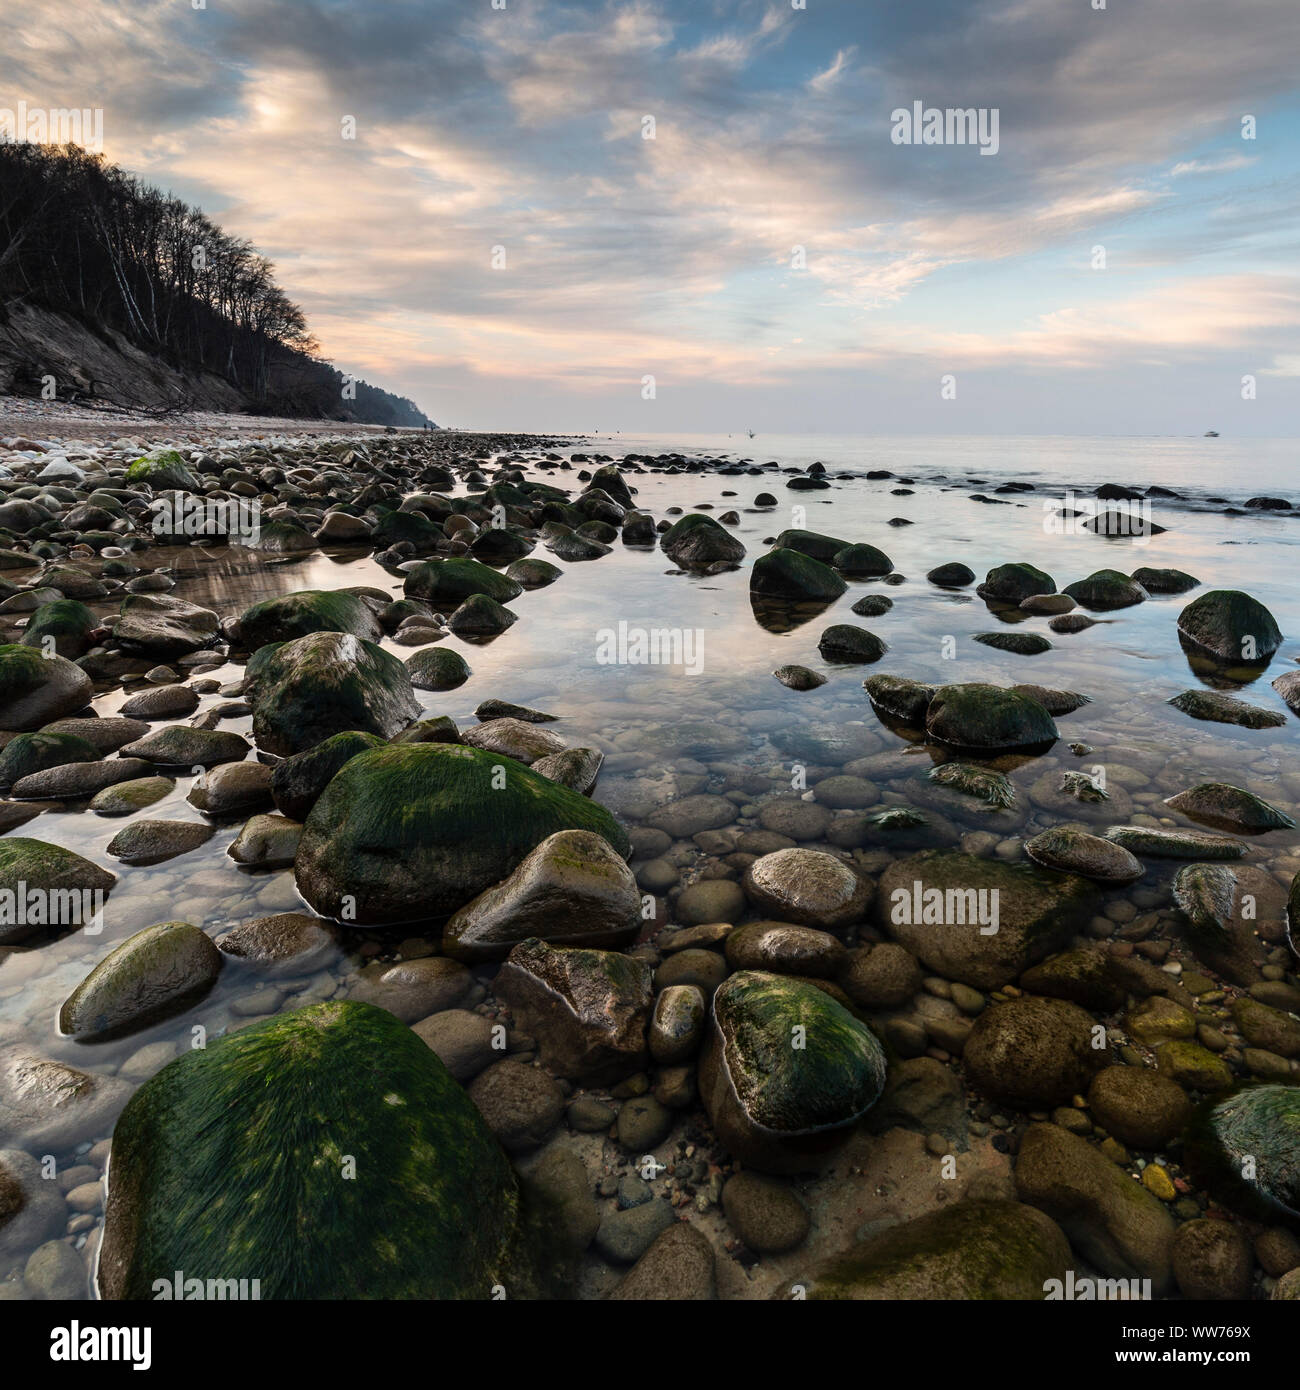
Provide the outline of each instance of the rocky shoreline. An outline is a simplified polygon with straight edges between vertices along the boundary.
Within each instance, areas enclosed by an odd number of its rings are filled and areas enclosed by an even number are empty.
[[[0,461],[0,888],[13,906],[0,911],[0,1297],[153,1296],[158,1279],[258,1280],[262,1297],[579,1298],[1041,1298],[1070,1278],[1134,1282],[1138,1297],[1300,1298],[1300,991],[1291,916],[1300,909],[1300,774],[1275,771],[1288,714],[1237,695],[1287,652],[1283,632],[1262,602],[1170,567],[1102,568],[1070,584],[1012,557],[984,574],[945,556],[918,581],[864,539],[775,524],[758,554],[735,533],[742,518],[779,515],[778,484],[795,498],[872,478],[903,497],[914,480],[673,455],[611,455],[533,435],[304,434],[254,439],[118,439],[53,448],[11,437]],[[772,675],[793,700],[847,680],[858,706],[853,719],[797,714],[761,738],[727,713],[643,722],[632,698],[575,743],[564,696],[524,706],[504,681],[457,721],[446,703],[551,585],[587,586],[617,549],[698,580],[745,574],[746,623],[789,632],[863,591],[804,651]],[[1153,600],[1170,602],[1169,635],[1202,683],[1168,699],[1193,739],[1225,728],[1258,742],[1234,781],[1190,774],[1142,729],[1101,746],[1072,735],[1099,692],[1036,685],[1024,667],[1074,634]],[[919,585],[987,610],[973,641],[1014,661],[1020,682],[935,681],[886,666],[892,643],[867,625],[905,617]],[[172,595],[187,568],[263,572],[312,556],[369,558],[386,583],[284,591],[232,610]],[[118,827],[102,852],[80,853],[41,828],[65,813]],[[58,1040],[27,1001],[57,960]],[[717,479],[716,502],[671,502],[673,478]],[[1285,709],[1300,710],[1300,676],[1290,669],[1271,682]],[[148,926],[115,932],[115,906],[127,901]],[[98,930],[50,913],[93,903]],[[1112,485],[1092,490],[1105,503],[1143,495]]]

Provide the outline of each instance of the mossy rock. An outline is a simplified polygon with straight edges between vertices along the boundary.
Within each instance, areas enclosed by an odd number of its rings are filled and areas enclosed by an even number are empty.
[[[53,644],[50,648],[59,656],[74,659],[84,654],[92,644],[91,634],[98,625],[98,619],[86,605],[75,599],[62,599],[45,604],[36,610],[24,631],[21,640],[23,645],[47,650],[47,639]]]
[[[776,547],[793,550],[829,566],[840,553],[850,549],[851,545],[848,541],[804,529],[786,529],[778,535],[775,542]]]
[[[1270,611],[1248,594],[1233,590],[1213,590],[1202,595],[1184,608],[1177,619],[1180,638],[1219,662],[1234,664],[1264,664],[1282,643],[1282,635]]]
[[[507,567],[505,575],[524,589],[533,589],[547,586],[559,578],[563,572],[559,567],[541,559],[525,558],[516,561]]]
[[[404,663],[377,645],[343,633],[321,632],[259,649],[246,670],[245,695],[253,707],[253,734],[260,748],[285,756],[310,749],[338,732],[359,731],[389,739],[421,713]]]
[[[922,727],[936,688],[916,681],[888,674],[867,677],[862,684],[878,713],[907,726],[918,728]]]
[[[1052,649],[1052,643],[1038,633],[1009,631],[994,631],[974,635],[974,640],[992,648],[1020,655],[1038,655]]]
[[[827,565],[792,548],[778,547],[757,559],[750,571],[750,593],[768,598],[828,602],[842,595],[848,589],[845,580]]]
[[[447,559],[435,558],[423,563],[407,573],[404,583],[404,592],[407,597],[422,599],[444,609],[458,606],[471,595],[482,594],[504,605],[523,591],[521,583],[469,557],[453,557]]]
[[[821,635],[818,649],[823,658],[835,663],[862,664],[879,660],[888,650],[887,643],[868,630],[847,624],[837,624],[827,628]]]
[[[887,1067],[884,1049],[868,1027],[813,982],[759,971],[740,971],[730,976],[714,993],[711,1022],[700,1069],[700,1093],[722,1147],[747,1166],[774,1172],[796,1172],[821,1167],[883,1093]]]
[[[1233,725],[1253,729],[1282,727],[1287,721],[1279,712],[1258,707],[1221,692],[1202,689],[1192,689],[1170,699],[1167,703],[1196,719]]]
[[[862,543],[847,546],[834,554],[831,562],[834,568],[842,574],[852,577],[878,577],[892,572],[894,567],[891,558],[876,547]]]
[[[202,930],[184,922],[167,922],[136,932],[99,962],[62,1005],[59,1015],[60,1032],[84,1042],[106,1040],[127,1034],[185,1011],[212,988],[222,965],[221,953]]]
[[[303,821],[330,780],[350,759],[362,753],[385,746],[384,740],[373,734],[352,730],[335,734],[309,749],[289,757],[276,764],[271,775],[271,795],[277,809],[292,820]]]
[[[1058,738],[1057,727],[1045,708],[1033,699],[1016,691],[980,683],[943,685],[934,694],[927,707],[925,723],[929,738],[954,748],[983,752],[1044,749]]]
[[[332,779],[308,816],[294,867],[299,890],[320,914],[364,925],[443,917],[506,877],[538,843],[563,829],[586,829],[602,835],[624,859],[631,853],[627,834],[604,807],[538,775],[509,757],[455,744],[419,743],[380,748],[351,759]]]
[[[1057,1224],[1037,1209],[1017,1202],[967,1199],[869,1237],[823,1263],[797,1282],[805,1286],[804,1297],[816,1301],[839,1300],[1004,1300],[1031,1301],[1044,1299],[1049,1281],[1064,1279],[1072,1261],[1069,1244]],[[788,1297],[788,1285],[783,1282],[773,1297]]]
[[[1177,569],[1141,567],[1132,571],[1131,579],[1142,586],[1149,594],[1178,594],[1186,592],[1198,586],[1201,582],[1193,576]]]
[[[1114,569],[1103,569],[1067,586],[1063,591],[1084,607],[1096,611],[1109,611],[1135,605],[1146,600],[1149,596],[1142,584]]]
[[[977,587],[977,594],[992,602],[1016,606],[1024,599],[1039,594],[1052,594],[1057,592],[1055,581],[1045,572],[1027,563],[1017,562],[994,567],[987,572],[985,580]]]
[[[93,695],[93,684],[89,675],[74,663],[60,656],[45,657],[38,649],[17,643],[0,644],[0,722],[6,729],[22,731],[34,730],[83,708]]]
[[[0,752],[0,789],[8,788],[21,778],[30,774],[71,763],[84,763],[98,761],[101,756],[98,749],[84,739],[72,734],[32,731],[19,734],[9,741]]]
[[[388,546],[407,541],[418,551],[428,551],[445,539],[443,529],[419,511],[389,510],[382,514],[376,524],[373,535],[375,542],[382,546]]]
[[[202,484],[176,449],[158,449],[132,462],[127,469],[126,480],[130,485],[147,485],[155,491],[174,490],[198,493]]]
[[[34,838],[11,836],[0,837],[0,891],[7,900],[16,902],[21,893],[38,893],[45,921],[33,921],[30,905],[24,921],[7,906],[0,912],[0,946],[17,942],[46,929],[85,925],[94,914],[94,900],[84,895],[109,892],[117,880],[115,875],[70,850]]]
[[[704,513],[689,513],[676,522],[661,538],[661,547],[674,563],[684,568],[702,566],[717,563],[736,563],[745,557],[745,546],[718,522]]]
[[[150,1299],[156,1279],[171,1282],[177,1269],[188,1277],[259,1280],[262,1299],[488,1299],[497,1284],[523,1294],[532,1274],[522,1257],[519,1191],[509,1163],[466,1094],[431,1049],[393,1014],[356,1002],[327,1002],[241,1030],[173,1061],[139,1089],[116,1123],[99,1276],[100,1294],[107,1299]]]
[[[1218,829],[1238,833],[1257,834],[1277,829],[1295,828],[1295,821],[1288,815],[1249,791],[1224,783],[1204,783],[1165,799],[1165,804],[1189,818]]]
[[[1207,1101],[1199,1108],[1184,1137],[1187,1162],[1197,1181],[1242,1217],[1276,1223],[1280,1217],[1300,1230],[1300,1086],[1269,1083],[1244,1086],[1227,1096]]]
[[[316,632],[348,633],[365,641],[378,642],[383,634],[379,621],[362,598],[344,591],[300,591],[258,603],[247,609],[239,620],[243,645],[252,652],[267,644],[288,641]]]

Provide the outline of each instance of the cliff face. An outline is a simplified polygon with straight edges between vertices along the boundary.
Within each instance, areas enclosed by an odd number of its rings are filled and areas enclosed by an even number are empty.
[[[67,403],[90,401],[148,411],[174,409],[295,418],[324,418],[408,427],[432,424],[411,402],[359,381],[353,401],[344,399],[341,388],[344,378],[330,365],[304,355],[284,352],[272,372],[272,400],[255,401],[216,373],[181,369],[147,352],[110,327],[93,327],[65,313],[27,303],[0,308],[0,396],[41,397],[45,378],[54,377],[54,399]]]
[[[0,326],[0,395],[41,396],[44,378],[52,375],[57,400],[89,399],[149,410],[186,405],[194,409],[238,413],[252,410],[252,404],[229,383],[211,373],[185,374],[138,348],[111,328],[96,332],[66,314],[29,305],[12,306]]]

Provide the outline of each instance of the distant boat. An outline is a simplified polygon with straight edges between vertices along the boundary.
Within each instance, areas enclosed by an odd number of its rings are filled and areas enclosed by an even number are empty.
[[[750,428],[747,432],[750,439],[755,438],[755,431]]]
[[[1219,432],[1215,430],[1207,430],[1203,437],[1210,438],[1215,438],[1219,437]]]

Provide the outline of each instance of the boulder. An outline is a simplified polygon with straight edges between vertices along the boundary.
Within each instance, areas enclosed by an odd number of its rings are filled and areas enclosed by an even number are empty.
[[[624,860],[603,837],[588,830],[566,830],[555,833],[536,846],[505,880],[486,890],[452,915],[443,931],[443,951],[448,955],[467,962],[503,959],[516,944],[530,937],[565,946],[621,947],[633,941],[641,928],[641,897],[635,879]]]
[[[1282,635],[1272,614],[1254,598],[1240,591],[1230,590],[1212,590],[1202,595],[1184,608],[1178,617],[1178,628],[1181,638],[1220,662],[1230,664],[1266,663],[1282,642]]]
[[[363,732],[389,739],[421,714],[412,686],[410,676],[402,662],[375,644],[347,634],[320,631],[280,645],[263,647],[249,664],[244,693],[253,707],[253,733],[260,749],[286,756],[304,751],[341,732]]]
[[[60,1008],[58,1023],[61,1033],[84,1042],[105,1040],[131,1033],[185,1011],[210,991],[222,966],[222,955],[203,931],[184,922],[167,922],[139,931],[111,951],[77,987]]]
[[[262,1299],[347,1299],[364,1289],[370,1297],[427,1300],[489,1298],[495,1284],[526,1291],[531,1270],[522,1252],[519,1192],[507,1160],[468,1097],[431,1050],[412,1031],[387,1013],[362,1004],[330,1001],[256,1024],[184,1054],[146,1082],[123,1113],[115,1130],[99,1274],[99,1293],[106,1299],[149,1299],[156,1279],[171,1281],[176,1270],[225,1280],[258,1279]]]
[[[515,945],[496,978],[495,993],[509,1004],[518,1024],[537,1040],[541,1062],[555,1074],[586,1085],[613,1083],[643,1068],[647,1060],[647,1034],[652,1008],[651,971],[646,963],[615,952],[552,946],[535,939]]]
[[[333,777],[308,815],[294,867],[299,890],[318,913],[367,925],[447,916],[508,876],[534,847],[559,830],[591,830],[603,836],[620,856],[631,853],[626,834],[605,808],[542,777],[508,758],[455,744],[419,743],[380,748],[354,757]]]
[[[1095,912],[1098,890],[1083,878],[1048,871],[1030,863],[1010,863],[949,850],[930,850],[893,862],[879,879],[875,918],[882,928],[937,974],[978,989],[998,988],[1014,980],[1024,970],[1060,947]]]
[[[884,1049],[869,1028],[813,982],[752,970],[731,975],[714,993],[711,1020],[700,1065],[700,1094],[722,1147],[746,1166],[769,1172],[799,1172],[823,1166],[881,1094],[887,1077]]]
[[[93,692],[91,677],[74,663],[59,655],[47,658],[37,649],[16,643],[0,644],[0,721],[6,729],[20,731],[35,730],[87,706]]]

